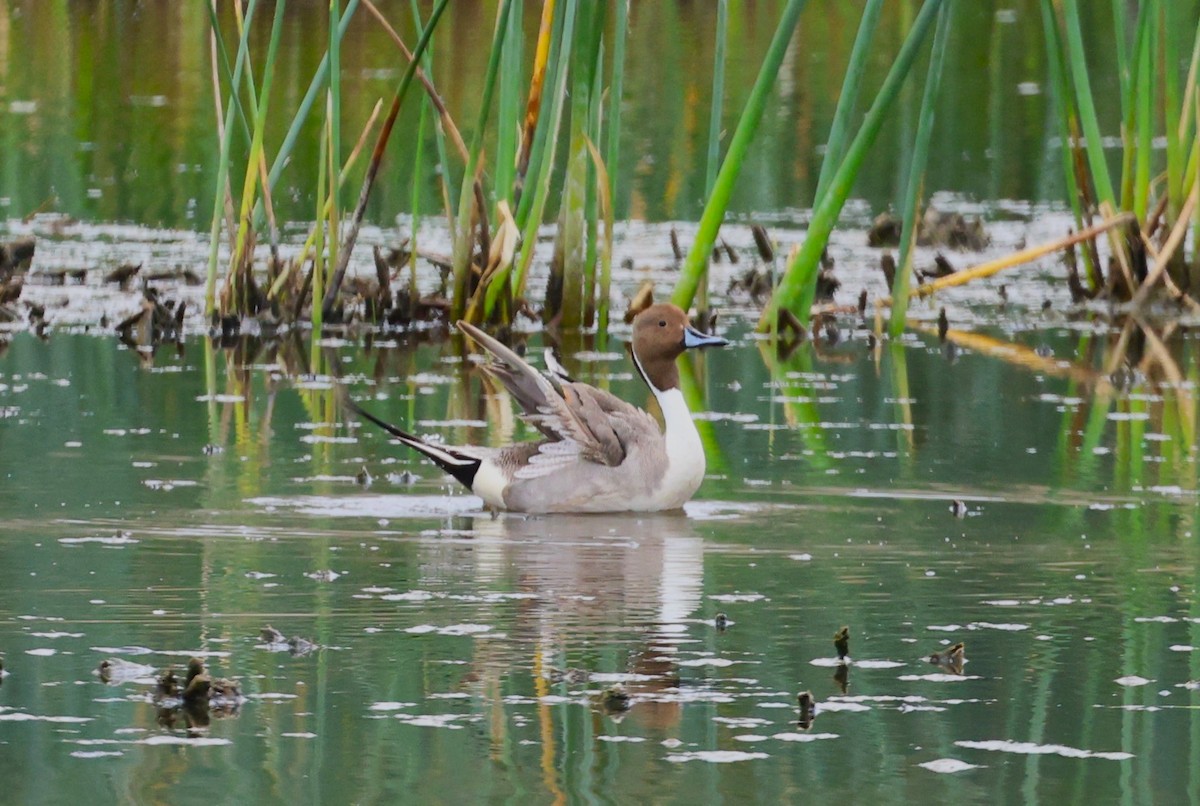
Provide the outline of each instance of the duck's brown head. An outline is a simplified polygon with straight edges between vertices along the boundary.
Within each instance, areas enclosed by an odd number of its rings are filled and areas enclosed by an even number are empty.
[[[728,343],[725,339],[701,333],[690,325],[686,314],[678,307],[669,303],[659,303],[651,306],[637,315],[633,322],[632,350],[635,364],[647,383],[655,392],[664,392],[679,387],[679,376],[675,361],[686,349],[724,345]]]

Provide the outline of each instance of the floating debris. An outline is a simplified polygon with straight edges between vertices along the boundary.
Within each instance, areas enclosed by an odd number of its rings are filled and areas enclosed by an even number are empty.
[[[673,255],[676,262],[680,262],[684,260],[685,255],[680,243],[678,234],[676,228],[672,227],[670,231],[670,243]]]
[[[880,268],[884,276],[887,286],[889,290],[893,288],[895,280],[896,266],[895,260],[891,252],[885,251],[880,258]]]
[[[570,667],[564,670],[549,665],[544,672],[544,676],[553,683],[565,682],[570,685],[576,685],[584,683],[590,679],[590,674],[587,670],[578,668]]]
[[[941,247],[969,251],[980,251],[990,245],[990,239],[986,232],[981,218],[976,217],[971,221],[958,212],[943,213],[929,206],[917,227],[917,242],[919,246]],[[877,216],[868,230],[868,245],[872,247],[899,247],[902,234],[902,221],[889,211],[885,211]]]
[[[36,240],[30,237],[16,239],[0,245],[0,281],[4,281],[17,274],[23,274],[29,270],[36,250]]]
[[[607,714],[614,714],[623,713],[629,710],[632,704],[630,696],[622,684],[616,684],[603,690],[598,697],[598,701],[601,708]]]
[[[886,211],[876,216],[868,230],[867,244],[872,247],[898,247],[901,239],[901,222],[891,211]],[[889,280],[889,287],[893,284]]]
[[[104,282],[117,284],[123,290],[127,290],[129,283],[141,270],[143,264],[139,263],[137,264],[123,264],[109,272],[104,277]]]
[[[111,658],[101,661],[95,672],[102,682],[116,685],[153,676],[157,670],[152,666],[136,663],[117,658]]]
[[[751,231],[755,245],[763,262],[770,263],[774,261],[775,257],[774,247],[767,231],[765,227],[758,224],[751,225]]]
[[[186,681],[181,695],[184,703],[206,703],[226,707],[231,706],[236,709],[242,700],[240,685],[235,681],[224,678],[213,678],[208,674],[202,659],[194,657],[188,661]]]
[[[833,677],[834,682],[838,687],[841,694],[847,695],[849,687],[849,664],[841,664],[835,670]]]
[[[949,276],[955,273],[955,270],[951,263],[940,253],[935,255],[935,266],[931,271],[920,272],[924,279],[934,279]]]
[[[957,759],[945,758],[938,759],[918,764],[919,766],[932,772],[945,774],[961,772],[967,770],[979,768],[980,765],[971,764]]]
[[[799,710],[799,718],[798,723],[800,728],[807,731],[811,726],[815,717],[815,712],[816,703],[815,699],[810,691],[803,691],[798,694],[797,699]]]
[[[849,655],[849,630],[848,626],[843,626],[838,630],[833,639],[837,655],[839,661],[844,661]]]
[[[649,280],[645,280],[641,284],[631,300],[627,309],[624,315],[624,320],[626,324],[630,324],[637,315],[654,304],[654,283]]]
[[[928,658],[928,662],[951,674],[962,675],[965,662],[965,646],[964,642],[958,642],[944,651],[933,652]]]

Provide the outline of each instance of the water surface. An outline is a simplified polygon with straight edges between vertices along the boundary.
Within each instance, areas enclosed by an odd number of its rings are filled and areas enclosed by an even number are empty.
[[[1128,391],[1099,388],[967,350],[950,362],[934,338],[875,353],[858,333],[818,354],[802,351],[771,375],[751,340],[708,355],[693,377],[705,394],[710,476],[685,515],[494,518],[440,474],[367,427],[345,422],[331,405],[334,368],[365,406],[448,440],[523,437],[453,343],[334,350],[298,379],[284,371],[288,350],[239,357],[256,368],[231,372],[235,358],[196,341],[154,357],[152,369],[109,340],[60,332],[45,342],[19,334],[0,360],[0,514],[0,645],[9,674],[0,686],[0,772],[21,801],[69,799],[443,800],[596,798],[690,802],[742,797],[751,788],[763,802],[808,798],[1185,801],[1198,793],[1194,708],[1200,704],[1200,608],[1196,608],[1195,467],[1175,424],[1190,395],[1143,380]],[[92,671],[110,656],[164,668],[203,652],[214,672],[240,679],[246,698],[237,713],[189,734],[181,717],[163,725],[144,682],[106,685]],[[614,342],[566,352],[568,366],[636,401],[646,400]],[[1026,338],[1079,365],[1111,354],[1066,326]],[[299,658],[259,640],[266,623],[320,645]],[[967,660],[960,676],[926,663],[926,655],[964,640]],[[838,669],[831,637],[843,623],[851,627],[851,665]],[[809,727],[797,724],[796,693],[810,689],[821,705]],[[601,693],[619,683],[631,697],[628,713],[606,713]],[[1171,342],[1181,361],[1194,354],[1191,340]]]

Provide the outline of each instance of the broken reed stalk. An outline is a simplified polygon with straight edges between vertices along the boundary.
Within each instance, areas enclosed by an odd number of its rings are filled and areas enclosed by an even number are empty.
[[[414,59],[410,61],[393,98],[392,104],[378,137],[359,197],[354,216],[338,257],[337,267],[321,304],[324,313],[327,317],[331,312],[346,271],[374,182],[378,174],[384,151],[395,123],[402,102],[410,84],[420,57],[427,47],[448,0],[438,0],[414,52]]]
[[[1096,237],[1116,227],[1127,225],[1135,219],[1132,213],[1121,213],[1085,230],[1055,241],[1026,249],[996,260],[990,261],[969,269],[962,270],[919,286],[910,296],[921,298],[946,288],[964,284],[973,280],[992,275],[1006,269],[1025,264],[1043,256]],[[879,299],[878,304],[890,306],[893,302],[891,296]]]
[[[286,279],[290,276],[292,266],[301,266],[308,260],[314,249],[316,234],[321,222],[330,218],[331,199],[323,193],[318,198],[324,197],[323,206],[319,209],[316,221],[311,228],[299,255],[294,262],[289,262],[288,268],[280,273],[268,290],[268,298],[273,299],[278,296]],[[382,98],[376,103],[354,147],[341,168],[338,179],[339,188],[344,186],[353,168],[365,147],[367,139],[382,109]]]
[[[925,0],[886,78],[830,183],[829,189],[814,210],[805,241],[790,261],[780,285],[776,288],[763,312],[757,327],[758,332],[769,332],[776,326],[781,308],[789,310],[801,321],[807,320],[815,293],[821,256],[853,186],[854,181],[883,125],[886,116],[898,95],[908,73],[915,61],[921,45],[940,9],[943,0]]]
[[[917,218],[924,192],[925,175],[934,125],[935,111],[947,46],[953,3],[942,6],[935,31],[924,91],[919,114],[919,121],[911,158],[908,191],[904,206],[900,258],[893,285],[893,301],[889,333],[892,338],[898,338],[904,331],[913,258],[917,238]]]
[[[1195,183],[1163,248],[1155,257],[1155,265],[1134,295],[1132,301],[1132,306],[1136,309],[1144,305],[1154,286],[1160,278],[1169,281],[1168,268],[1187,235],[1187,229],[1192,215],[1197,205],[1198,195],[1200,195],[1200,185]],[[1178,298],[1184,296],[1175,288],[1174,292]]]
[[[806,0],[789,0],[782,14],[745,107],[740,117],[711,193],[706,203],[693,244],[679,277],[671,301],[685,310],[691,307],[711,253],[748,150],[756,132],[781,63],[794,34],[799,16],[806,4]]]

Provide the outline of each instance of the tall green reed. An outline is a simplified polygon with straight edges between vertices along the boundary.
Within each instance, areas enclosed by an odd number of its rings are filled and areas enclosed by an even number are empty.
[[[907,192],[903,209],[900,256],[893,283],[891,316],[888,335],[896,339],[903,333],[908,302],[908,290],[912,269],[913,253],[917,238],[917,223],[922,200],[925,194],[925,175],[934,126],[935,112],[951,24],[951,13],[954,5],[952,1],[941,8],[935,32],[919,117],[918,129],[912,151]]]
[[[694,241],[672,296],[672,302],[684,309],[691,307],[702,279],[743,163],[759,124],[780,65],[807,0],[789,0],[768,49],[756,80],[734,133],[712,191],[707,200]]]
[[[814,296],[821,255],[870,148],[883,126],[887,113],[893,104],[915,60],[921,45],[940,10],[943,0],[925,0],[886,78],[830,183],[827,192],[813,212],[805,241],[792,257],[781,282],[774,292],[757,325],[760,332],[775,329],[780,309],[788,309],[802,322],[807,320]]]

